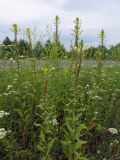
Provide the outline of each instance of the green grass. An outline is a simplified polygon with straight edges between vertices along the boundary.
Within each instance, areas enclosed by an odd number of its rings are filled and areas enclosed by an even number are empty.
[[[119,158],[120,150],[119,134],[120,122],[119,118],[120,114],[120,66],[109,67],[107,68],[103,67],[99,74],[97,67],[82,67],[80,73],[78,80],[76,82],[75,71],[76,69],[74,65],[65,68],[61,67],[57,64],[53,67],[49,65],[49,62],[39,69],[37,69],[32,65],[25,61],[19,73],[16,67],[0,71],[0,110],[11,113],[0,120],[0,128],[4,128],[8,131],[10,131],[0,142],[0,153],[10,160],[60,160],[58,159],[67,160],[99,160],[104,158],[108,159],[112,157],[116,157]],[[107,130],[110,128],[114,128],[118,130],[118,134],[112,134]]]

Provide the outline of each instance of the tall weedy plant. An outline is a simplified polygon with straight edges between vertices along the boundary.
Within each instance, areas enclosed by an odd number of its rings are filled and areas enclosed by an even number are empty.
[[[74,39],[75,39],[74,46],[78,48],[79,46],[79,37],[82,31],[81,30],[81,21],[77,16],[76,19],[74,21],[74,27],[73,31]]]
[[[32,32],[30,28],[27,28],[26,31],[27,36],[29,45],[29,54],[32,58],[33,54],[32,56],[33,53],[32,52]]]
[[[56,16],[55,19],[55,23],[54,21],[55,27],[54,38],[54,42],[57,46],[59,43],[59,35],[60,37],[59,28],[60,20],[59,16]]]
[[[55,29],[53,37],[54,40],[52,52],[50,57],[53,58],[57,58],[58,56],[58,52],[60,41],[60,37],[59,28],[60,20],[59,16],[56,16],[55,19],[54,23]]]
[[[17,55],[20,56],[19,54],[18,41],[18,33],[20,30],[18,26],[18,24],[13,24],[11,30],[14,34],[14,40],[16,52]]]
[[[18,24],[13,24],[11,30],[13,32],[14,36],[15,50],[17,63],[17,67],[19,80],[20,80],[20,65],[19,60],[20,56],[19,49],[18,38],[18,34],[20,30],[20,27],[19,29]]]
[[[84,43],[82,40],[79,43],[79,36],[81,32],[80,27],[79,18],[76,18],[74,30],[75,38],[75,51],[74,49],[75,55],[75,68],[73,79],[74,81],[71,90],[70,95],[70,99],[69,99],[65,109],[66,116],[65,117],[65,128],[64,130],[65,134],[65,138],[63,142],[63,150],[65,154],[68,158],[70,160],[74,160],[78,159],[81,160],[85,160],[83,152],[82,147],[86,142],[82,140],[82,134],[86,128],[86,127],[81,120],[81,114],[82,116],[81,110],[82,104],[82,95],[79,93],[82,93],[81,89],[80,80],[80,75],[82,59]]]
[[[103,60],[105,56],[105,49],[104,45],[105,37],[105,33],[103,29],[102,29],[100,33],[99,34],[100,45],[99,45],[97,57],[97,64],[98,78],[100,75],[103,64]]]
[[[104,44],[105,38],[105,33],[103,29],[102,29],[100,33],[99,32],[100,44],[103,48]]]
[[[100,45],[101,58],[104,59],[105,57],[105,37],[106,39],[105,31],[102,29],[100,33],[99,32]]]
[[[81,21],[77,16],[76,19],[74,21],[73,35],[74,37],[74,45],[75,46],[71,45],[71,54],[72,52],[71,59],[71,70],[73,67],[74,60],[76,63],[76,67],[77,69],[78,59],[78,55],[79,41],[80,34],[82,33],[81,28]]]

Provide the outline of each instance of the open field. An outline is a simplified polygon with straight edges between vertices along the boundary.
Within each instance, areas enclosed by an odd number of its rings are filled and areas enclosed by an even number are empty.
[[[17,24],[13,24],[10,29],[13,35],[12,39],[7,36],[0,44],[0,160],[120,160],[120,43],[109,46],[106,46],[106,34],[103,28],[98,34],[99,42],[98,46],[88,46],[82,38],[81,20],[77,17],[75,18],[73,23],[71,43],[69,47],[65,47],[66,42],[61,42],[60,31],[60,19],[57,15],[54,20],[53,27],[47,25],[46,28],[47,35],[39,35],[28,27],[26,30],[21,30]],[[20,33],[24,31],[24,35]],[[92,39],[88,41],[92,43]],[[93,36],[90,30],[91,35]]]
[[[94,61],[85,61],[82,67],[79,62],[76,66],[76,61],[62,61],[62,68],[60,59],[51,65],[50,61],[43,64],[37,60],[37,65],[32,61],[24,61],[24,63],[21,67],[17,64],[11,63],[9,61],[5,61],[6,66],[12,65],[11,67],[2,69],[0,71],[0,125],[2,129],[0,129],[0,159],[11,160],[87,160],[119,160],[120,154],[120,119],[119,121],[120,113],[120,67],[119,62],[107,61],[105,67]]]

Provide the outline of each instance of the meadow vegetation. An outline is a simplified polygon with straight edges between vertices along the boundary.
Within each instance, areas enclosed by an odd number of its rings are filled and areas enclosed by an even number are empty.
[[[105,34],[103,29],[99,34],[100,44],[96,53],[96,58],[97,66],[89,67],[82,66],[82,61],[85,57],[87,48],[83,40],[78,40],[81,33],[81,22],[78,17],[75,19],[73,33],[75,42],[71,50],[69,59],[70,63],[65,67],[61,67],[61,54],[63,50],[60,49],[59,36],[59,32],[58,28],[59,24],[59,17],[56,15],[55,23],[56,29],[54,35],[54,42],[51,49],[47,51],[49,59],[52,59],[53,64],[51,65],[50,61],[46,59],[45,63],[39,68],[36,67],[35,51],[32,44],[31,32],[30,28],[27,28],[28,43],[28,52],[31,58],[21,58],[19,47],[20,44],[18,38],[19,28],[17,24],[14,24],[11,29],[14,35],[14,43],[12,52],[12,57],[18,62],[16,67],[12,65],[13,58],[11,61],[11,66],[0,70],[0,159],[3,160],[119,160],[120,154],[120,105],[120,66],[114,66],[104,67],[105,52],[104,47]],[[22,60],[22,66],[20,64]],[[59,52],[60,57],[58,55]]]

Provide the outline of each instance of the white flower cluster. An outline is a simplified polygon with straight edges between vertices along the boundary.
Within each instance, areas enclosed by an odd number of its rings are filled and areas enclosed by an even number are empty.
[[[92,89],[91,91],[90,89],[87,93],[88,95],[92,95],[93,93]]]
[[[94,96],[93,99],[96,100],[102,100],[102,97],[98,96]]]
[[[11,61],[15,60],[13,58],[9,58],[10,62]]]
[[[113,134],[118,134],[118,130],[114,128],[109,128],[108,131]]]
[[[2,139],[6,136],[7,132],[4,128],[0,128],[0,139]]]
[[[12,85],[8,85],[7,88],[7,90],[9,90],[14,87]]]
[[[1,119],[4,115],[5,116],[9,115],[9,113],[2,111],[0,111],[0,117]]]
[[[112,78],[108,78],[108,80],[112,80]]]
[[[8,96],[13,94],[18,95],[19,94],[18,91],[16,91],[12,90],[14,91],[4,92],[2,95],[7,97]]]
[[[98,150],[97,153],[100,154],[100,150]]]
[[[115,139],[114,142],[114,143],[119,144],[119,141]]]
[[[52,122],[52,123],[54,126],[58,125],[58,123],[57,119],[53,119]]]
[[[120,89],[115,89],[116,92],[120,92]]]
[[[13,85],[8,85],[5,93],[4,91],[2,94],[4,96],[8,96],[14,94],[18,94],[18,92],[14,90],[14,89]],[[15,79],[14,78],[14,80],[15,80]],[[17,80],[17,79],[16,78],[16,80]]]

